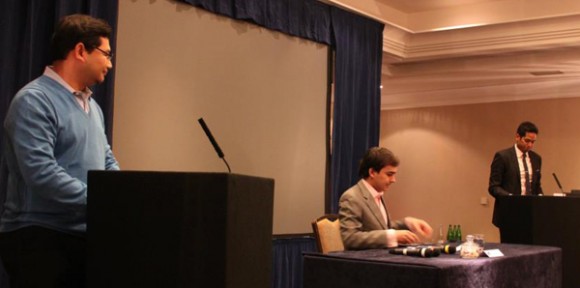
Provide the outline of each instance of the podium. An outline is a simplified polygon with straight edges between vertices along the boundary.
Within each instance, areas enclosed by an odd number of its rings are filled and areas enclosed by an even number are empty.
[[[270,179],[223,173],[146,172],[141,171],[90,171],[88,177],[87,222],[87,288],[110,287],[168,287],[271,288],[272,260],[272,228],[274,180]]]
[[[562,270],[563,287],[580,287],[580,265],[576,265],[580,257],[580,197],[528,196],[503,196],[496,198],[496,207],[499,211],[501,220],[499,229],[502,233],[502,243],[512,243],[554,246],[562,248]]]

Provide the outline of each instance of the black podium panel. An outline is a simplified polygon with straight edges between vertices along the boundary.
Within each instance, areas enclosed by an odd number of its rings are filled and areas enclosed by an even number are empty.
[[[136,171],[90,171],[88,179],[87,237],[88,251],[87,276],[88,288],[115,287],[229,287],[271,287],[273,193],[274,181],[270,179],[222,173],[140,172]]]
[[[502,233],[502,242],[507,243],[529,244],[540,245],[562,247],[563,287],[580,287],[580,266],[577,261],[580,257],[580,198],[574,197],[530,196],[505,196],[496,198],[496,206],[501,216],[500,229]]]

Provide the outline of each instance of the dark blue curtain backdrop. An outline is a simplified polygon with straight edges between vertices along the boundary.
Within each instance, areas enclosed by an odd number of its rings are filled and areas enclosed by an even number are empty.
[[[302,252],[313,252],[317,251],[315,238],[309,237],[279,238],[275,237],[273,240],[273,261],[272,288],[297,288],[302,287],[303,279],[303,261]]]
[[[338,213],[338,201],[343,192],[359,180],[358,171],[359,161],[368,147],[377,146],[379,142],[380,126],[380,88],[382,59],[383,31],[384,25],[375,21],[338,9],[331,9],[331,16],[336,46],[335,51],[335,83],[334,116],[332,140],[331,183],[330,203],[331,213]]]
[[[290,35],[299,37],[326,44],[331,44],[330,13],[331,7],[327,5],[314,0],[179,0],[204,9],[214,13],[238,20],[242,20],[251,22],[263,27]]]

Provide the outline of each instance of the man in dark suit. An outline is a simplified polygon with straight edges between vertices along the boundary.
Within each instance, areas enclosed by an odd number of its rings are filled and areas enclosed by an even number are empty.
[[[497,205],[497,196],[528,195],[543,195],[541,184],[541,156],[531,150],[537,138],[538,133],[538,129],[534,123],[525,121],[521,123],[517,129],[515,137],[515,145],[506,149],[496,152],[491,167],[488,192],[496,199],[495,205]],[[498,210],[494,207],[493,224],[500,229],[500,237],[504,238],[508,232],[501,229],[501,218],[498,214]]]
[[[347,190],[341,197],[339,201],[339,214],[342,238],[346,249],[365,249],[394,247],[401,243],[414,243],[420,241],[419,236],[429,240],[433,229],[423,220],[411,217],[407,217],[398,221],[392,220],[388,214],[382,194],[396,181],[395,174],[397,173],[399,161],[392,152],[385,148],[373,147],[367,151],[360,163],[359,174],[362,178],[358,183]]]

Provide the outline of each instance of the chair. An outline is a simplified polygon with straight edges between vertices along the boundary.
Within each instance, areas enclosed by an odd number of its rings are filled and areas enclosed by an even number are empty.
[[[317,245],[318,251],[325,254],[331,252],[340,251],[344,251],[344,244],[343,244],[340,232],[340,224],[337,214],[326,214],[312,222],[312,226],[315,237],[317,241]]]

